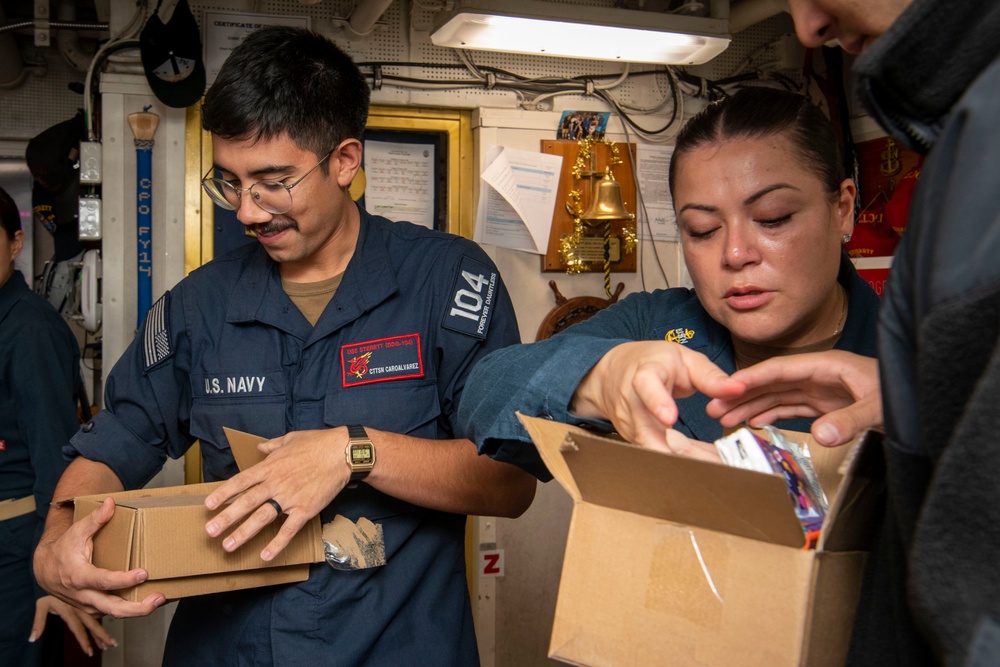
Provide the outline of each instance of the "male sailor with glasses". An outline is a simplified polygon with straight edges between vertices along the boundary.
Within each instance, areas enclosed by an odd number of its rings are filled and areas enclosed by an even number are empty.
[[[360,164],[370,90],[352,60],[326,39],[303,30],[272,26],[251,34],[229,57],[203,103],[203,126],[213,135],[214,167],[203,186],[216,203],[231,210],[259,242],[245,245],[193,272],[153,305],[142,331],[108,377],[106,409],[82,427],[65,451],[74,458],[56,490],[56,499],[144,486],[170,457],[177,458],[199,439],[206,480],[228,480],[205,500],[214,515],[204,529],[230,552],[284,512],[284,526],[260,555],[265,561],[275,558],[293,535],[318,513],[324,525],[338,516],[372,521],[362,559],[352,557],[350,544],[327,550],[328,562],[313,565],[307,582],[181,599],[168,637],[164,665],[477,665],[478,661],[465,575],[464,530],[466,514],[518,516],[533,500],[534,479],[515,467],[483,457],[455,426],[456,410],[468,371],[486,352],[520,340],[510,300],[493,263],[473,242],[370,215],[353,202],[347,190]],[[101,572],[86,562],[86,540],[113,515],[109,501],[75,526],[68,510],[53,509],[34,563],[45,588],[85,609],[121,617],[148,614],[166,601],[161,593],[132,604],[108,592],[146,580],[145,571]],[[229,427],[268,437],[266,461],[238,474],[222,428]]]

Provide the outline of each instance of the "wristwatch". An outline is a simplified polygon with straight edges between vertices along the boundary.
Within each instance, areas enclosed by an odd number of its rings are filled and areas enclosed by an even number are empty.
[[[363,480],[370,472],[374,466],[376,458],[374,446],[363,426],[359,425],[347,425],[349,440],[345,451],[347,463],[351,470],[350,482],[357,482]]]

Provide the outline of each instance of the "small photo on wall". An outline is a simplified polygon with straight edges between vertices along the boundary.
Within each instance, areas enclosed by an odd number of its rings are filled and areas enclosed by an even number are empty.
[[[557,139],[566,140],[578,140],[590,138],[595,139],[603,139],[605,134],[610,112],[586,111],[577,111],[567,110],[562,113],[557,133]]]

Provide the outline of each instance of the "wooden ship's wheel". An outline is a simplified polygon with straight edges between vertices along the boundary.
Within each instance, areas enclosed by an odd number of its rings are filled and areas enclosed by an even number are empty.
[[[536,341],[546,339],[576,323],[587,319],[608,306],[616,302],[624,289],[624,283],[619,283],[613,295],[606,299],[601,297],[584,296],[567,299],[559,291],[555,280],[550,280],[549,285],[554,293],[557,306],[549,312],[540,325],[536,337]]]

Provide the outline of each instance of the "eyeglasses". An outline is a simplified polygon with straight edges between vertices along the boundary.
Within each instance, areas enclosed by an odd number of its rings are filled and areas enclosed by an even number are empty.
[[[239,210],[242,193],[248,191],[254,203],[262,209],[272,214],[283,214],[292,208],[292,195],[291,190],[300,183],[328,159],[337,148],[333,148],[318,163],[293,183],[289,185],[274,180],[262,180],[255,183],[248,188],[240,188],[223,179],[208,176],[214,168],[210,169],[201,182],[205,191],[216,204],[227,210]]]

